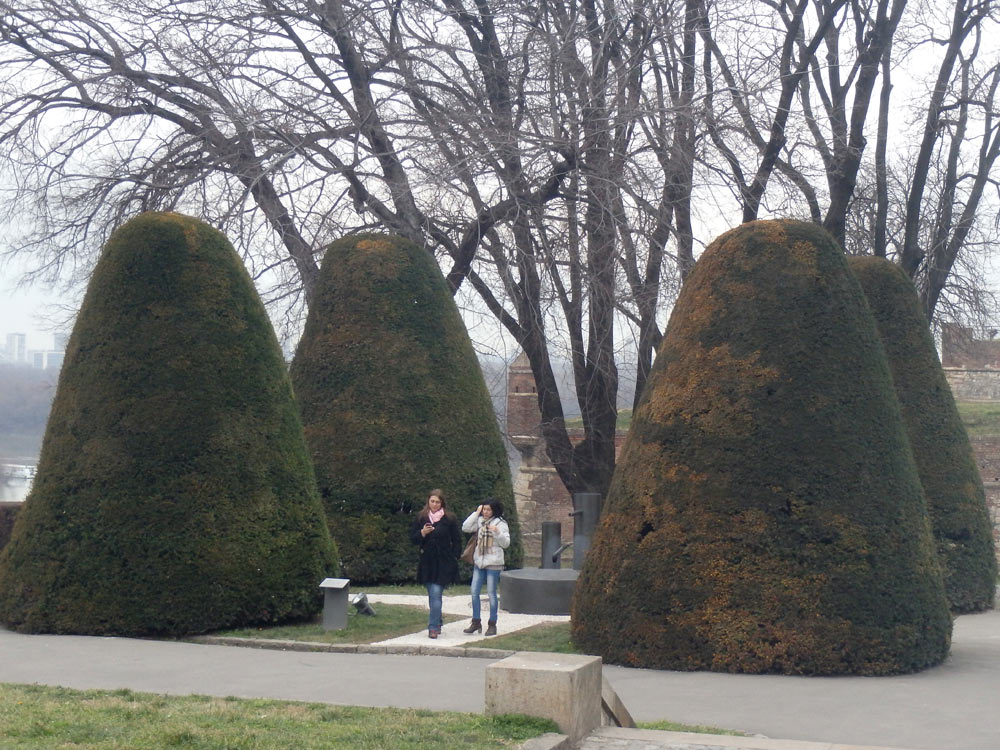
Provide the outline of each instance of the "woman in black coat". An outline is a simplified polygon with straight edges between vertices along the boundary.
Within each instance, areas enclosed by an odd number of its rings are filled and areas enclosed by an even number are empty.
[[[446,510],[445,499],[441,490],[435,488],[429,495],[426,505],[417,515],[410,529],[411,542],[420,546],[417,580],[426,586],[428,592],[429,608],[428,637],[433,639],[437,638],[442,629],[442,597],[444,588],[454,582],[458,573],[458,559],[462,551],[458,519]]]

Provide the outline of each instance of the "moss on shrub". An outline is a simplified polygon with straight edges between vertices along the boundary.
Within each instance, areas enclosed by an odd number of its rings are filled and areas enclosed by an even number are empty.
[[[887,674],[917,670],[943,661],[949,648],[951,622],[924,501],[879,337],[861,290],[834,240],[818,226],[794,221],[758,221],[723,234],[704,252],[681,292],[618,464],[601,519],[577,586],[572,619],[573,643],[613,663],[655,668],[808,674]]]
[[[849,266],[865,292],[884,345],[910,443],[924,491],[950,606],[954,613],[980,612],[992,608],[996,589],[997,569],[992,529],[984,491],[972,448],[944,373],[915,289],[903,270],[884,258],[869,257],[849,257]]]
[[[291,371],[320,488],[346,576],[365,583],[410,581],[416,574],[416,550],[406,534],[414,512],[422,507],[430,490],[439,487],[460,519],[489,495],[503,501],[513,538],[507,557],[508,567],[520,565],[521,551],[507,457],[484,380],[462,319],[433,257],[419,246],[395,236],[366,233],[336,241],[326,251],[316,292]]]
[[[223,235],[198,220],[171,213],[146,213],[128,222],[110,237],[92,277],[68,346],[32,490],[20,513],[10,542],[0,555],[0,619],[20,631],[136,635],[178,635],[307,617],[320,609],[319,582],[336,571],[335,550],[330,539],[283,358],[266,313],[241,262]]]

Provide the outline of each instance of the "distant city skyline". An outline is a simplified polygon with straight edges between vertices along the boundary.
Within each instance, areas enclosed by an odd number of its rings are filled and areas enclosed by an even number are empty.
[[[26,335],[28,350],[52,350],[58,346],[53,334],[59,333],[61,327],[56,321],[63,316],[62,306],[70,302],[57,291],[48,289],[40,282],[28,288],[17,288],[23,269],[11,263],[0,264],[0,347],[9,333],[22,333]]]

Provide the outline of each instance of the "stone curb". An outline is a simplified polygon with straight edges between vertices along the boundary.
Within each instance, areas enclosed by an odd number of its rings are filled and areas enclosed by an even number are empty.
[[[428,646],[365,644],[332,644],[316,642],[287,640],[244,638],[205,635],[186,637],[186,641],[208,645],[217,645],[289,651],[343,653],[418,655],[430,655],[456,657],[500,659],[513,655],[515,651],[477,647],[442,647]]]
[[[605,747],[610,748],[631,747],[631,741],[645,748],[659,748],[663,750],[906,750],[902,748],[892,748],[884,746],[862,746],[825,742],[779,739],[757,736],[720,735],[612,727],[603,726],[595,730],[580,743],[584,747]]]

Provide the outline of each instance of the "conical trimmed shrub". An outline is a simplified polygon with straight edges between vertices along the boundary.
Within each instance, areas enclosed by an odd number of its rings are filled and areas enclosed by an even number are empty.
[[[991,521],[973,451],[942,367],[914,286],[899,266],[879,256],[849,257],[850,268],[862,286],[876,322],[885,350],[925,496],[951,610],[957,613],[979,612],[992,608],[996,589],[997,569]]]
[[[760,221],[741,226],[719,237],[704,253],[683,287],[618,463],[601,520],[577,585],[571,621],[574,643],[612,663],[667,669],[808,674],[887,674],[917,670],[941,662],[949,649],[951,622],[924,501],[879,337],[861,290],[833,238],[816,225],[791,221]]]
[[[336,241],[326,251],[318,284],[291,372],[321,492],[346,576],[361,582],[402,582],[414,579],[418,557],[407,535],[413,512],[422,508],[430,489],[441,488],[459,520],[490,495],[502,500],[513,535],[506,557],[508,567],[520,566],[521,551],[508,462],[485,382],[464,324],[433,256],[413,243],[391,235],[363,234]]]
[[[20,631],[134,635],[176,635],[308,617],[320,609],[320,580],[336,572],[336,561],[284,362],[269,320],[246,271],[226,237],[202,222],[173,213],[148,213],[129,221],[113,234],[101,254],[69,342],[43,444],[35,484],[18,517],[11,540],[0,555],[0,620]]]

